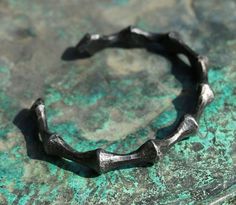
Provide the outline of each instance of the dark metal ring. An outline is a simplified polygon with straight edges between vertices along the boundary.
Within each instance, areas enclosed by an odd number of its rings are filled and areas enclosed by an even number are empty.
[[[193,112],[185,114],[174,132],[166,138],[161,140],[157,139],[152,139],[147,141],[135,151],[125,154],[118,154],[106,151],[102,149],[98,149],[85,152],[78,152],[68,145],[58,134],[50,132],[48,127],[44,103],[42,99],[38,99],[31,108],[31,110],[36,116],[39,135],[46,153],[50,155],[54,155],[71,160],[88,167],[99,173],[103,173],[117,168],[124,165],[137,165],[149,163],[153,163],[158,160],[177,142],[181,140],[189,134],[196,132],[198,129],[198,124],[197,122],[203,110],[214,98],[213,92],[208,83],[207,68],[207,58],[197,54],[180,39],[180,35],[178,33],[174,32],[159,34],[144,31],[142,30],[131,26],[117,33],[109,35],[90,34],[86,34],[78,44],[76,48],[79,54],[90,56],[103,49],[109,47],[132,48],[146,48],[151,44],[156,44],[164,48],[169,52],[176,54],[185,54],[194,70],[194,77],[196,77],[197,101],[197,105]]]

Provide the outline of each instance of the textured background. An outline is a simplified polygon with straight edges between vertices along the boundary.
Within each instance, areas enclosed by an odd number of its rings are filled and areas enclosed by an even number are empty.
[[[97,1],[93,0],[0,0],[0,204],[146,204],[222,204],[236,204],[236,84],[236,1],[204,0],[193,1],[187,0],[151,0],[147,1],[129,0]],[[75,45],[85,33],[113,33],[131,24],[153,32],[179,31],[186,43],[199,53],[208,56],[210,60],[209,80],[215,93],[215,101],[205,110],[200,121],[200,131],[174,146],[164,158],[153,166],[145,168],[132,168],[113,171],[98,177],[76,164],[65,160],[46,156],[33,130],[33,126],[27,111],[35,99],[41,96],[45,98],[51,128],[62,135],[67,142],[77,149],[83,151],[103,147],[110,151],[127,152],[136,148],[149,138],[166,136],[174,127],[173,123],[190,108],[194,98],[191,94],[193,89],[189,68],[177,59],[171,62],[164,58],[144,50],[126,50],[112,49],[103,51],[88,60],[72,60],[60,58],[67,48]]]

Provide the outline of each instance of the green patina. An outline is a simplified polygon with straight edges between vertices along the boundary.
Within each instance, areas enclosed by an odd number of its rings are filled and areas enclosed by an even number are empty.
[[[0,20],[0,41],[4,42],[0,50],[0,204],[117,204],[197,204],[219,203],[224,204],[235,204],[236,189],[235,185],[236,149],[235,137],[236,121],[236,78],[235,37],[236,27],[234,21],[235,15],[230,5],[233,1],[219,3],[200,1],[192,2],[191,9],[187,0],[180,3],[162,0],[158,3],[154,0],[148,2],[134,1],[95,1],[91,4],[86,1],[66,3],[56,5],[51,0],[43,4],[37,1],[9,1],[0,2],[0,7],[12,12],[5,12]],[[78,150],[85,151],[101,147],[109,151],[121,153],[133,151],[150,137],[164,138],[172,131],[174,121],[185,113],[188,104],[193,101],[193,85],[187,71],[173,70],[184,65],[172,65],[163,57],[145,51],[131,50],[105,50],[88,59],[69,61],[60,60],[63,51],[68,47],[75,44],[87,32],[110,33],[123,27],[128,24],[135,24],[144,29],[158,31],[180,30],[186,42],[210,58],[209,80],[215,94],[215,99],[205,110],[199,122],[199,132],[178,143],[157,163],[149,167],[129,167],[98,176],[91,175],[90,171],[72,162],[48,156],[42,152],[41,145],[34,141],[29,126],[25,126],[25,133],[16,126],[15,118],[22,109],[29,108],[35,99],[41,96],[45,99],[50,129],[62,135],[66,142]],[[221,11],[218,19],[212,11],[218,8],[218,3]],[[229,18],[230,10],[233,18]],[[22,122],[18,118],[18,124]]]

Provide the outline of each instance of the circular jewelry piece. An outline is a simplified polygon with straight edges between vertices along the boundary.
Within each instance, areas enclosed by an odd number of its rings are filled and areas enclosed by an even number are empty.
[[[207,68],[207,57],[200,56],[196,53],[182,41],[179,34],[175,32],[163,33],[162,34],[147,32],[135,27],[130,26],[117,33],[109,35],[87,34],[81,39],[76,48],[79,55],[87,56],[91,56],[97,52],[106,48],[112,47],[123,48],[147,48],[151,45],[156,45],[172,54],[184,54],[188,59],[191,66],[194,70],[193,72],[196,79],[197,100],[195,109],[190,113],[186,113],[182,118],[176,129],[172,134],[161,140],[157,139],[151,139],[147,141],[136,150],[126,154],[118,154],[106,151],[102,149],[97,149],[85,152],[78,152],[71,147],[56,133],[51,133],[48,127],[44,103],[42,99],[37,99],[31,108],[32,113],[36,116],[38,131],[40,137],[43,144],[44,149],[47,154],[57,156],[71,160],[88,167],[94,170],[98,173],[103,173],[117,168],[121,166],[130,165],[141,165],[149,163],[153,163],[160,159],[175,143],[183,139],[188,135],[197,131],[198,129],[198,120],[205,107],[214,99],[214,94],[208,83]]]

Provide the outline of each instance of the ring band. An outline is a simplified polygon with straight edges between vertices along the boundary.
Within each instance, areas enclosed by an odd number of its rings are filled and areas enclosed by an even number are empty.
[[[119,48],[147,48],[153,44],[157,45],[171,53],[176,54],[184,54],[188,59],[193,70],[195,79],[196,77],[197,102],[195,109],[190,113],[186,113],[182,118],[175,131],[170,135],[164,139],[151,139],[147,141],[136,150],[127,154],[118,154],[106,151],[102,149],[97,149],[85,152],[78,152],[71,147],[56,133],[51,133],[48,127],[44,103],[41,98],[37,99],[30,109],[36,116],[36,120],[39,134],[41,138],[45,152],[50,155],[54,155],[71,160],[88,167],[94,170],[98,173],[103,173],[125,165],[142,165],[148,163],[152,164],[157,161],[177,142],[183,139],[188,135],[197,131],[198,129],[198,121],[204,109],[214,98],[213,92],[208,83],[207,58],[199,55],[196,53],[182,41],[179,34],[175,32],[164,33],[162,34],[147,32],[135,27],[129,26],[129,27],[111,35],[87,34],[83,37],[76,47],[79,55],[92,56],[97,52],[106,48],[112,47]]]

